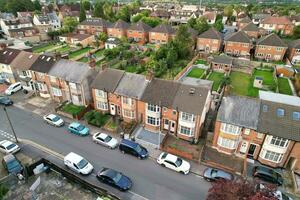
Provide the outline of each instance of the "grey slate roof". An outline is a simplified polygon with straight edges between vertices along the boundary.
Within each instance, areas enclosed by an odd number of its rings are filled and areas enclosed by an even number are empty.
[[[213,27],[208,30],[199,35],[198,38],[202,38],[215,39],[221,40],[222,38],[222,37],[221,33],[214,28]]]
[[[289,44],[289,48],[293,48],[300,49],[300,39],[296,39],[298,40],[291,41]]]
[[[235,42],[246,43],[251,43],[251,40],[247,34],[243,31],[238,31],[238,32],[231,34],[226,37],[225,36],[225,41]]]
[[[137,74],[132,73],[128,73],[126,72],[122,77],[116,89],[115,88],[115,93],[119,95],[137,99],[140,99],[142,96],[147,85],[148,81],[146,81],[145,76]]]
[[[260,106],[260,101],[261,100],[252,98],[239,96],[227,96],[222,99],[221,105],[218,112],[217,119],[219,121],[230,124],[247,128],[250,128],[256,130],[257,128],[259,114]]]
[[[257,32],[259,31],[259,29],[255,24],[251,22],[252,23],[247,24],[242,30],[244,31],[248,31]]]
[[[271,92],[261,92],[260,90],[259,94],[261,99],[261,106],[259,118],[258,129],[259,132],[265,133],[276,136],[300,142],[300,120],[293,120],[292,116],[294,112],[300,112],[300,98],[298,97],[279,94],[277,93],[271,94]],[[284,117],[279,117],[275,114],[278,108],[284,109]],[[267,107],[267,111],[264,113],[263,106]]]
[[[261,38],[257,41],[257,45],[259,45],[274,46],[279,47],[285,47],[289,46],[278,36],[276,35],[278,34],[272,33],[268,35]]]
[[[163,24],[161,24],[153,28],[150,32],[166,33],[170,34],[174,34],[176,32],[171,25]]]
[[[88,25],[99,26],[106,27],[111,24],[105,20],[101,18],[89,18],[80,23],[80,25]]]
[[[245,17],[243,18],[238,22],[243,23],[250,23],[251,21],[252,20],[248,17]]]
[[[48,75],[61,78],[63,80],[68,81],[74,83],[81,83],[83,79],[85,79],[88,71],[89,72],[91,70],[88,64],[80,62],[69,60],[63,59],[61,59],[55,63],[52,67],[48,73]]]
[[[12,62],[10,66],[12,67],[10,68],[21,70],[28,70],[37,59],[38,59],[39,55],[29,52],[23,51],[22,50]]]
[[[113,24],[109,26],[109,28],[120,29],[128,29],[130,25],[126,22],[120,19],[118,21]]]
[[[17,49],[8,48],[4,48],[6,49],[0,50],[0,63],[9,65],[17,56],[21,51]]]
[[[211,62],[215,63],[222,64],[232,65],[233,63],[233,58],[229,56],[225,55],[216,55],[218,56],[214,56]]]
[[[205,87],[212,88],[213,84],[213,81],[202,79],[190,77],[185,76],[187,77],[180,78],[182,79],[178,80],[184,84],[196,86],[200,86]]]
[[[151,29],[151,27],[143,22],[141,21],[138,22],[133,24],[127,29],[130,30],[141,31],[145,32],[149,32]]]
[[[31,64],[30,70],[43,73],[48,73],[53,65],[55,64],[56,60],[54,57],[45,55],[40,55],[32,65]]]
[[[99,72],[94,81],[92,84],[92,88],[93,88],[106,91],[107,92],[114,92],[120,81],[125,72],[121,70],[107,68],[100,72]]]

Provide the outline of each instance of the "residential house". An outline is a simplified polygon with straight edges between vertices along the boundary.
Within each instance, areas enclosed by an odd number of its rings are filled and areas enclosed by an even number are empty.
[[[11,64],[13,61],[18,55],[21,51],[17,49],[7,48],[0,50],[0,77],[2,77],[6,79],[9,83],[15,83],[16,81],[16,80],[14,76],[13,69],[11,68]]]
[[[102,32],[107,33],[107,27],[111,24],[105,20],[101,18],[88,18],[80,23],[77,27],[77,29],[78,33],[83,34],[87,34],[98,35]]]
[[[238,30],[241,30],[250,23],[252,22],[250,18],[249,17],[245,17],[245,18],[240,19],[237,24],[238,26]]]
[[[233,60],[235,60],[231,57],[226,55],[217,55],[216,57],[215,55],[211,61],[211,69],[214,71],[216,71],[224,73],[229,73],[231,70],[233,66]]]
[[[221,33],[214,28],[210,28],[210,29],[204,32],[198,36],[197,41],[197,49],[199,52],[212,53],[216,53],[220,52],[222,44],[222,40],[223,41]]]
[[[252,22],[251,22],[246,25],[242,27],[244,28],[240,29],[245,32],[250,38],[254,39],[258,39],[260,36],[260,31],[258,27],[259,26],[257,26]]]
[[[21,82],[23,89],[25,89],[27,91],[33,91],[35,90],[35,86],[32,80],[32,75],[29,69],[36,60],[38,59],[39,55],[35,54],[31,52],[21,51],[15,58],[11,63],[11,68],[14,74],[16,80]]]
[[[104,45],[105,45],[105,49],[112,49],[120,45],[121,41],[117,38],[108,38]]]
[[[181,10],[176,10],[172,11],[170,17],[169,22],[172,24],[187,24],[188,20],[192,18],[198,18],[200,16],[200,12],[196,11],[186,10],[179,9]]]
[[[126,22],[120,19],[119,20],[107,28],[107,35],[110,37],[120,38],[128,36],[127,35],[127,31],[130,25]]]
[[[71,4],[69,5],[65,4],[61,6],[59,6],[59,12],[58,16],[61,22],[64,18],[69,17],[73,17],[77,19],[77,21],[79,21],[80,9],[80,4],[76,3],[75,4]]]
[[[8,36],[14,38],[20,38],[29,37],[33,36],[37,34],[37,30],[33,27],[33,25],[29,20],[25,19],[20,19],[6,20],[0,19],[0,23],[2,31]]]
[[[288,58],[291,62],[293,64],[300,64],[300,39],[292,41],[291,41],[288,46]]]
[[[238,31],[238,32],[231,34],[224,38],[225,47],[224,52],[229,55],[236,56],[249,57],[250,55],[250,51],[252,48],[252,42],[248,35],[243,31]]]
[[[263,164],[268,165],[272,167],[287,167],[292,164],[294,164],[300,158],[295,156],[295,151],[292,155],[292,150],[296,151],[295,146],[299,146],[300,137],[300,99],[299,97],[263,91],[259,91],[259,97],[261,101],[260,109],[260,113],[258,121],[258,125],[257,129],[259,132],[267,134],[264,140],[261,150],[259,154],[258,161]],[[299,162],[295,165],[299,168]]]
[[[279,77],[285,77],[290,78],[294,77],[294,76],[296,73],[294,68],[288,65],[276,65],[275,69],[276,71],[276,75]]]
[[[133,41],[138,43],[140,44],[144,44],[148,42],[149,38],[149,32],[151,29],[151,27],[150,26],[146,24],[141,21],[140,21],[136,23],[131,25],[128,29],[127,32],[127,37],[129,40],[133,40]]]
[[[255,25],[259,25],[262,20],[272,15],[264,13],[256,13],[258,14],[253,14],[252,19],[252,21]]]
[[[47,74],[48,78],[47,85],[52,99],[58,102],[62,102],[67,101],[71,102],[76,105],[82,105],[86,106],[92,103],[92,99],[91,86],[92,82],[96,76],[95,69],[91,68],[88,64],[80,62],[63,59],[59,59],[50,69]]]
[[[269,16],[262,20],[259,26],[260,27],[266,29],[269,33],[274,32],[281,33],[279,34],[286,35],[292,35],[293,33],[294,26],[295,26],[288,17],[284,16],[280,17],[273,16]]]
[[[170,18],[170,14],[167,10],[159,9],[157,10],[156,10],[152,12],[151,11],[150,17],[156,17],[161,19],[168,20]]]
[[[257,42],[255,52],[255,58],[270,61],[279,61],[283,60],[285,54],[288,47],[286,43],[281,40],[277,34],[273,33],[259,39]]]
[[[292,22],[295,26],[299,26],[300,24],[300,14],[296,14],[298,15],[293,15],[290,17]]]
[[[17,18],[22,19],[28,20],[28,21],[32,22],[33,21],[33,17],[34,13],[32,12],[17,12]]]
[[[149,35],[149,39],[150,43],[157,44],[155,45],[165,44],[169,42],[171,40],[175,33],[175,31],[172,27],[171,25],[161,24],[150,30]]]
[[[56,62],[56,60],[54,57],[45,55],[40,55],[33,63],[29,69],[31,73],[33,84],[34,82],[35,88],[35,92],[44,98],[49,98],[51,97],[50,93],[50,89],[48,86],[50,81],[48,75],[47,75],[51,68]]]
[[[5,12],[0,12],[0,19],[5,20],[15,20],[15,15],[13,13]]]
[[[216,21],[217,13],[213,11],[206,11],[208,12],[204,12],[202,16],[203,17],[205,18],[208,24],[213,25]]]
[[[59,40],[62,42],[66,42],[67,44],[74,45],[81,45],[82,47],[86,47],[93,44],[95,41],[95,37],[94,35],[86,34],[68,33],[66,34],[62,34],[64,35],[59,36]]]
[[[50,25],[52,27],[51,30],[57,30],[61,28],[61,22],[59,18],[58,17],[55,12],[51,12],[53,13],[39,14],[35,14],[33,18],[33,21],[34,25]]]
[[[253,98],[238,96],[227,96],[222,99],[221,105],[218,112],[217,117],[215,124],[213,141],[211,146],[216,149],[222,153],[229,154],[252,159],[257,159],[261,149],[265,136],[265,135],[257,131],[257,127],[259,118],[260,108],[260,100]]]

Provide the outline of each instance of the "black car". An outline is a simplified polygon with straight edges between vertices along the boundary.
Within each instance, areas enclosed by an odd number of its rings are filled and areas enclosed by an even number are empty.
[[[270,168],[262,166],[255,166],[253,170],[253,176],[256,177],[257,177],[265,181],[279,185],[282,185],[283,183],[283,179],[281,175],[277,172]]]
[[[18,159],[12,154],[7,154],[9,155],[4,156],[2,162],[2,163],[4,167],[8,172],[9,174],[13,174],[17,175],[18,174],[22,174],[23,170],[23,167]]]
[[[102,168],[97,174],[97,176],[98,180],[104,183],[112,186],[122,191],[126,191],[130,189],[132,186],[132,182],[129,177],[126,176],[122,174],[122,173],[112,169],[106,168]]]
[[[139,158],[140,159],[144,159],[148,157],[148,152],[146,148],[135,142],[130,140],[124,139],[123,139],[119,145],[119,150],[123,153],[125,154],[126,153],[133,155]]]
[[[9,98],[6,96],[0,96],[0,104],[7,106],[14,104],[13,103],[13,101]]]

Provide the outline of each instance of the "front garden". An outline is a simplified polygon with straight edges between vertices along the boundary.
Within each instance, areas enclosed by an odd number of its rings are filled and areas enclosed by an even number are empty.
[[[73,103],[67,103],[69,104],[65,104],[62,108],[61,110],[64,112],[68,113],[74,116],[78,115],[79,114],[84,111],[85,107],[86,106],[82,106],[71,104]]]
[[[89,124],[99,127],[101,127],[105,125],[108,121],[109,119],[110,121],[111,117],[109,114],[105,114],[98,112],[94,110],[92,110],[90,111],[86,113],[85,112],[84,118],[88,123]]]

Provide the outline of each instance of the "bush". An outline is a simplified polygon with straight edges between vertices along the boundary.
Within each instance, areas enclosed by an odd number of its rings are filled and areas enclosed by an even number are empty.
[[[0,185],[0,200],[4,199],[4,197],[7,193],[7,192],[10,190],[1,184]]]
[[[107,121],[109,120],[110,116],[109,114],[105,114],[98,112],[94,110],[88,112],[84,115],[84,119],[90,124],[98,127],[101,127],[106,124]]]

